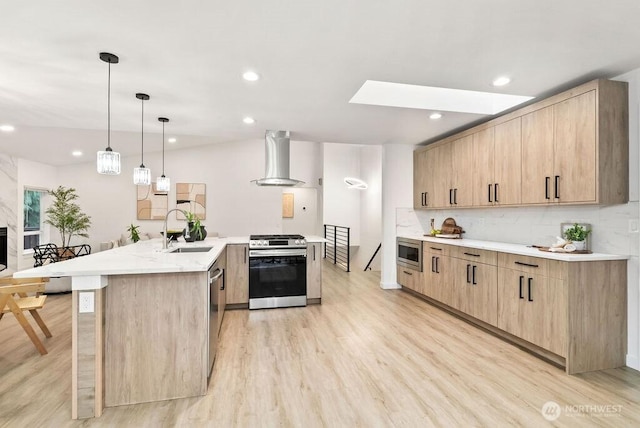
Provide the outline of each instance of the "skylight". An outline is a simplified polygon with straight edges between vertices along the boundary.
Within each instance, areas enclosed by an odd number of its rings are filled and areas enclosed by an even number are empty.
[[[534,97],[475,91],[394,83],[390,82],[367,80],[352,98],[349,103],[398,107],[477,114],[486,115],[493,115],[535,98]]]

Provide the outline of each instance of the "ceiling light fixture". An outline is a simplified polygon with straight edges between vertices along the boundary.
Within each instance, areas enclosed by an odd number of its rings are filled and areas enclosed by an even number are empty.
[[[442,118],[442,114],[437,112],[433,112],[429,117],[430,119],[435,120]]]
[[[170,143],[176,143],[177,141],[177,139],[172,137],[171,139],[170,137],[167,141]]]
[[[246,71],[248,72],[243,73],[243,78],[248,81],[256,81],[260,79],[260,77],[256,72],[250,71]]]
[[[134,173],[133,178],[134,184],[139,185],[149,185],[151,182],[151,174],[150,169],[145,167],[144,162],[144,102],[150,99],[149,95],[142,93],[136,93],[136,98],[141,100],[142,108],[142,117],[141,140],[141,164],[138,168],[134,168]]]
[[[110,67],[112,63],[116,64],[120,61],[117,56],[110,53],[102,52],[99,56],[101,60],[109,64],[108,69],[108,134],[107,132],[108,146],[104,151],[97,151],[97,171],[99,174],[114,175],[120,174],[121,168],[120,157],[120,153],[113,151],[110,146]]]
[[[253,124],[255,123],[255,119],[251,117],[246,117],[242,119],[245,124]]]
[[[367,183],[360,179],[352,177],[345,177],[344,180],[345,183],[349,189],[364,190],[368,188],[368,187]]]
[[[82,156],[83,153],[80,151],[73,151],[71,156],[78,157]]]
[[[504,86],[510,83],[511,79],[510,78],[505,76],[501,76],[493,80],[492,84],[497,87]]]
[[[170,189],[170,179],[164,175],[165,159],[165,143],[164,145],[165,137],[165,123],[169,122],[169,118],[159,117],[158,121],[162,122],[162,175],[156,179],[156,189],[159,191],[164,191],[168,192]]]
[[[0,131],[5,132],[13,132],[15,129],[15,127],[11,125],[6,124],[4,125],[0,125]]]

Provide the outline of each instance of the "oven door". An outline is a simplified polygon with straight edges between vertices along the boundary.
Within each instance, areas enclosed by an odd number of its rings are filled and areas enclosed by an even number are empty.
[[[263,250],[250,250],[249,255],[249,309],[255,309],[295,306],[306,306],[306,249],[268,249]]]

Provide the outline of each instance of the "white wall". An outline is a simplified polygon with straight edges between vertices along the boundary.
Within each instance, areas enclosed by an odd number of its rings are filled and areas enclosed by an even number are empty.
[[[175,183],[180,182],[206,183],[206,196],[207,214],[203,223],[209,232],[217,232],[222,236],[242,236],[254,233],[281,233],[283,228],[281,199],[282,187],[259,187],[249,181],[264,177],[264,140],[251,140],[247,141],[203,146],[189,149],[171,151],[166,154],[165,173],[171,180],[172,188],[169,194],[168,209],[175,208]],[[132,171],[139,163],[139,157],[122,159],[122,173],[118,176],[104,176],[96,173],[94,162],[59,168],[59,184],[77,188],[80,206],[92,217],[91,237],[87,240],[94,248],[99,248],[99,243],[119,237],[130,223],[141,225],[141,231],[162,231],[162,220],[136,220],[136,187],[132,182]],[[316,143],[291,141],[291,176],[306,182],[305,186],[317,185],[321,172],[321,150]],[[145,154],[145,165],[152,170],[152,178],[161,174],[161,153]],[[182,228],[184,223],[171,214],[169,221],[169,228]]]
[[[369,185],[366,190],[351,190],[360,193],[360,247],[355,255],[354,262],[355,268],[364,269],[380,243],[382,238],[382,146],[360,146],[360,178]],[[371,264],[371,269],[378,272],[381,267],[381,256],[380,251]]]
[[[17,262],[17,246],[18,234],[17,212],[19,211],[17,203],[18,184],[17,181],[17,167],[18,160],[10,156],[0,153],[0,227],[7,227],[7,268],[10,270],[16,270]]]
[[[360,177],[360,145],[324,143],[324,160],[323,183],[324,202],[323,219],[323,224],[350,227],[350,241],[352,246],[360,246],[360,196],[357,190],[348,189],[343,180],[347,177]]]
[[[286,234],[318,235],[318,230],[317,201],[318,203],[317,189],[313,188],[296,187],[288,188],[282,190],[283,195],[286,193],[292,193],[294,197],[294,212],[293,218],[282,218],[283,223],[282,232]]]
[[[381,287],[387,289],[401,287],[397,284],[396,267],[396,212],[398,207],[410,207],[413,203],[413,154],[414,146],[404,145],[384,145],[382,153],[382,228],[383,232],[382,245],[382,260]]]

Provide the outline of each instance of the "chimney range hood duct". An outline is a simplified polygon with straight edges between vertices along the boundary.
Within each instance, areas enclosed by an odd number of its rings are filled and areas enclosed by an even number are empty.
[[[289,131],[277,131],[267,130],[265,133],[265,177],[257,180],[251,180],[260,186],[294,186],[305,183],[302,181],[289,178],[290,170],[290,144]]]

